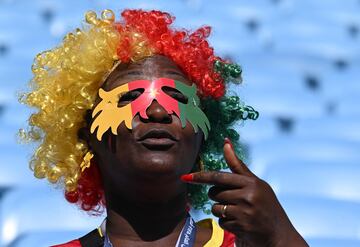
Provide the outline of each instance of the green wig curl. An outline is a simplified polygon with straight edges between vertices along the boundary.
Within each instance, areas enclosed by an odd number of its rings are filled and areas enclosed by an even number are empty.
[[[200,152],[200,157],[203,163],[203,169],[206,171],[216,171],[228,168],[228,167],[223,156],[223,145],[225,136],[233,141],[235,151],[240,159],[244,160],[246,155],[239,141],[240,136],[234,128],[234,126],[238,121],[255,120],[258,118],[259,114],[253,107],[245,105],[238,96],[224,96],[218,100],[210,98],[201,100],[203,109],[209,120],[211,127],[208,139],[204,144]],[[198,185],[190,184],[188,190],[190,201],[194,209],[201,209],[208,214],[210,213],[209,205],[211,205],[207,196],[208,186],[204,185]],[[232,63],[227,63],[217,60],[214,64],[214,69],[218,71],[227,83],[233,82],[237,84],[242,81],[242,70],[239,65]],[[193,171],[198,171],[200,167],[196,167]]]

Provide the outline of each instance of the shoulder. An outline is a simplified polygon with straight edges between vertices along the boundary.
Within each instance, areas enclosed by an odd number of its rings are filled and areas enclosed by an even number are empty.
[[[104,241],[104,239],[101,233],[98,229],[94,229],[94,230],[85,235],[80,238],[63,244],[51,246],[52,247],[103,247]]]
[[[224,231],[217,223],[214,219],[205,219],[198,222],[197,223],[198,226],[200,226],[208,228],[212,230],[212,234],[210,239],[209,240],[204,246],[205,247],[212,247],[216,246],[223,247],[234,247],[235,245],[235,235],[227,231]]]

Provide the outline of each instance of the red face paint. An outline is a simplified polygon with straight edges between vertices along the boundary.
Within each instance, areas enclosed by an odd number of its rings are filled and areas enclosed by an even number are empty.
[[[167,94],[162,90],[162,87],[167,86],[167,87],[176,88],[174,79],[163,78],[159,78],[159,79],[152,81],[141,80],[128,83],[129,91],[142,88],[146,90],[136,99],[131,103],[132,114],[133,118],[138,112],[142,118],[148,119],[148,116],[146,114],[146,110],[150,105],[155,98],[159,104],[167,110],[168,114],[172,114],[175,113],[179,118],[180,116],[179,106],[178,104],[179,102]]]

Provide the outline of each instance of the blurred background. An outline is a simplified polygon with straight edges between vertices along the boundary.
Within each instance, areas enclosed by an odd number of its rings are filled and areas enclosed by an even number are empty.
[[[213,34],[210,39],[218,54],[232,59],[242,65],[244,72],[244,84],[240,87],[233,88],[247,104],[251,105],[261,113],[259,119],[237,126],[242,140],[249,152],[249,165],[256,174],[271,184],[293,223],[312,247],[345,247],[360,246],[360,0],[238,0],[216,1],[194,0],[131,1],[97,0],[0,0],[0,207],[0,246],[16,247],[25,246],[47,246],[80,237],[100,224],[102,217],[91,217],[65,202],[61,191],[49,186],[47,181],[35,179],[27,164],[32,149],[17,144],[15,136],[18,129],[26,126],[26,121],[31,111],[17,102],[16,92],[26,89],[26,84],[31,78],[31,66],[34,56],[39,52],[53,47],[60,42],[65,33],[80,26],[87,10],[113,9],[118,16],[123,8],[158,9],[168,11],[177,17],[175,26],[194,28],[206,24],[213,26]],[[195,212],[196,218],[205,216]]]

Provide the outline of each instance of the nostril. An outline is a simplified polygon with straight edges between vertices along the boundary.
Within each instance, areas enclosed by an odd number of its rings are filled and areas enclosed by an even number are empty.
[[[147,107],[146,113],[150,121],[164,123],[171,123],[172,119],[170,115],[165,108],[154,99],[148,108]]]

